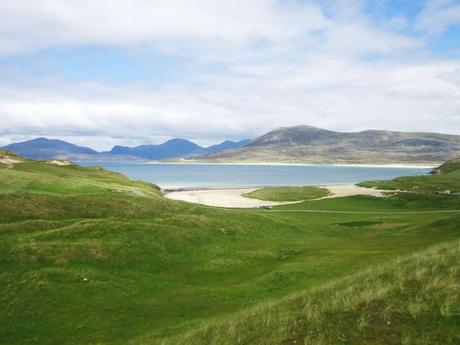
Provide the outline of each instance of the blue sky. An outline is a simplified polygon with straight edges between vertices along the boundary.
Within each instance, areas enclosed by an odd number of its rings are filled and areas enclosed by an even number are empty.
[[[155,0],[42,1],[19,0],[0,3],[0,144],[42,136],[59,138],[102,149],[118,144],[156,143],[174,137],[185,137],[205,145],[226,139],[253,138],[276,127],[300,124],[307,124],[335,130],[352,131],[374,128],[415,131],[435,131],[460,134],[460,2],[451,0],[302,1],[238,0]]]

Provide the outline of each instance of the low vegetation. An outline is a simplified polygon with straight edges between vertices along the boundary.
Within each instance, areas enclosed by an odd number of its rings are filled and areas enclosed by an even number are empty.
[[[367,344],[371,345],[384,344],[402,344],[433,345],[456,344],[460,342],[460,285],[460,241],[453,241],[388,263],[302,293],[297,293],[274,303],[268,303],[236,314],[229,318],[212,323],[206,323],[193,331],[158,343],[163,345],[202,344],[225,345],[250,344]]]
[[[432,171],[432,174],[443,174],[452,173],[460,171],[460,159],[455,159],[446,162],[441,165],[437,168]]]
[[[246,194],[244,196],[257,199],[268,201],[299,201],[317,199],[330,195],[328,189],[324,188],[305,186],[307,187],[278,187],[262,188]]]
[[[375,187],[379,189],[396,190],[411,192],[415,192],[419,194],[425,194],[440,193],[445,191],[456,192],[460,192],[460,159],[449,161],[443,164],[438,168],[433,170],[433,176],[405,177],[401,177],[388,181],[373,181],[360,183],[359,185],[365,187]]]
[[[11,344],[300,344],[306,339],[308,344],[359,343],[458,344],[459,324],[458,316],[459,222],[460,196],[436,193],[436,181],[443,183],[443,189],[457,190],[458,171],[429,176],[402,179],[409,185],[420,185],[418,189],[384,198],[365,196],[305,201],[268,210],[256,209],[218,209],[168,200],[162,196],[157,186],[144,182],[132,181],[120,174],[95,167],[59,166],[41,161],[22,160],[14,164],[0,164],[0,282],[2,289],[0,300],[0,343]]]

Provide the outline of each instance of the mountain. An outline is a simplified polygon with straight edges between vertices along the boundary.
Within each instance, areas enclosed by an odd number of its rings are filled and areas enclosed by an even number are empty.
[[[248,139],[244,139],[246,140],[235,141],[231,141],[227,140],[219,144],[213,145],[210,146],[205,148],[206,153],[214,153],[219,152],[225,150],[238,148],[246,145],[250,143],[252,141]]]
[[[58,158],[67,159],[71,156],[86,155],[97,155],[98,152],[90,148],[76,145],[60,140],[41,138],[33,139],[33,140],[10,144],[2,148],[8,150],[12,151],[21,156],[26,158],[43,159],[51,159]]]
[[[295,126],[278,128],[257,138],[243,147],[197,157],[200,161],[242,161],[265,162],[294,162],[317,163],[376,163],[387,164],[391,163],[412,164],[431,164],[455,158],[460,156],[460,136],[434,133],[403,132],[380,130],[369,130],[358,132],[337,132],[309,126]]]
[[[119,160],[159,160],[171,158],[186,157],[220,152],[227,149],[238,148],[250,142],[250,140],[232,141],[225,141],[219,144],[213,145],[205,148],[185,139],[172,139],[162,144],[154,145],[142,145],[134,147],[118,146],[114,146],[111,151],[105,152],[99,152],[90,148],[76,145],[60,140],[41,138],[37,138],[32,140],[8,145],[0,149],[12,151],[26,158],[41,159],[91,160],[106,160],[110,161]]]
[[[205,153],[205,149],[202,147],[186,139],[172,139],[162,144],[154,145],[142,145],[134,147],[118,146],[113,147],[109,154],[118,155],[127,155],[139,157],[146,159],[158,160],[177,157],[181,157],[195,153]]]
[[[179,139],[172,139],[162,144],[154,145],[142,145],[134,147],[116,146],[108,153],[115,155],[122,154],[143,158],[145,159],[158,160],[182,157],[189,157],[193,156],[220,152],[229,149],[239,148],[251,142],[250,140],[232,141],[227,140],[219,144],[208,146],[210,147],[203,147],[185,139]]]

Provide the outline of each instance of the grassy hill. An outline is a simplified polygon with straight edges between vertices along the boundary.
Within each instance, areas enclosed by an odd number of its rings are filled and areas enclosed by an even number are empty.
[[[306,337],[320,343],[337,343],[345,334],[344,343],[358,343],[363,334],[375,335],[383,334],[381,343],[394,343],[402,339],[409,344],[419,339],[436,344],[438,337],[444,336],[443,344],[455,344],[458,331],[457,305],[459,290],[450,283],[458,277],[459,212],[449,212],[460,209],[460,196],[434,193],[421,188],[382,199],[365,196],[310,201],[276,207],[272,210],[244,209],[220,209],[166,200],[155,185],[130,180],[122,175],[96,167],[84,168],[75,165],[59,166],[50,162],[24,160],[0,153],[0,311],[0,344],[258,344],[298,344]],[[443,188],[454,189],[458,181],[457,171],[426,177],[426,184],[432,179],[445,179]],[[387,320],[397,327],[393,334],[388,329]],[[319,333],[311,328],[310,323],[318,325]]]
[[[300,293],[235,314],[230,318],[211,323],[206,323],[194,331],[159,342],[163,345],[200,344],[228,345],[247,344],[373,344],[409,344],[426,345],[456,344],[460,342],[460,287],[458,283],[460,279],[460,241],[452,241],[420,252],[324,285],[313,290]],[[144,338],[139,343],[149,341]]]
[[[460,159],[454,159],[456,160],[451,160],[441,165],[437,168],[433,170],[433,176],[405,177],[400,177],[390,181],[371,181],[360,183],[361,186],[368,187],[376,187],[380,189],[394,190],[409,191],[427,194],[441,193],[447,190],[454,193],[460,193]]]

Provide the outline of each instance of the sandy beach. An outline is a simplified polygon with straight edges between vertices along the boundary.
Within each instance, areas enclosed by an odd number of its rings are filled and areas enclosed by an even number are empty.
[[[251,208],[265,206],[271,206],[296,203],[303,201],[301,200],[293,202],[278,202],[266,201],[244,197],[245,194],[261,188],[236,188],[234,189],[204,189],[169,191],[164,193],[165,197],[171,199],[185,201],[193,203],[197,203],[209,206],[235,208]],[[333,198],[350,196],[355,195],[369,195],[377,197],[382,197],[384,191],[361,187],[351,184],[343,184],[341,185],[325,185],[317,186],[329,189],[332,194],[324,198]]]
[[[405,168],[428,169],[432,169],[437,167],[440,163],[431,165],[423,164],[372,164],[332,163],[294,163],[272,162],[208,162],[189,160],[182,160],[180,161],[151,161],[141,163],[143,164],[153,164],[184,165],[190,164],[197,165],[236,165],[259,166],[326,166],[349,167],[358,167],[381,168]]]

